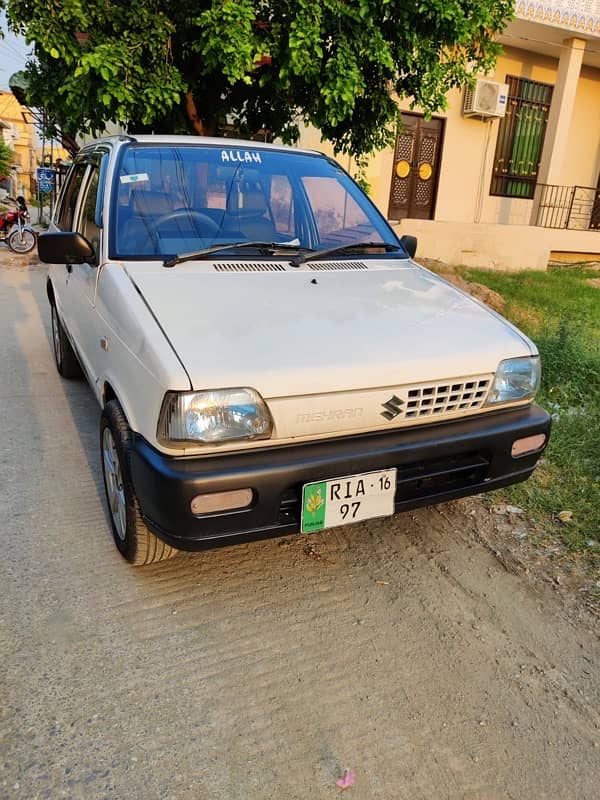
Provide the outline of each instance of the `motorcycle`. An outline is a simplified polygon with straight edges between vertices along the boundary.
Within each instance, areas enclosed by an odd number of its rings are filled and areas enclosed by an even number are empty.
[[[21,254],[29,253],[36,246],[36,235],[33,229],[28,223],[30,216],[24,197],[20,195],[16,199],[11,197],[6,197],[6,200],[16,204],[16,208],[0,213],[0,242],[5,242],[13,252]]]

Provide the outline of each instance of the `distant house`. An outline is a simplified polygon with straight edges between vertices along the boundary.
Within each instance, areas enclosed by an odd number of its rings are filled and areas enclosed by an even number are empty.
[[[32,179],[34,175],[36,166],[34,147],[35,134],[33,125],[29,119],[27,109],[22,107],[11,92],[0,90],[0,135],[4,141],[15,153],[13,165],[13,181],[16,185],[17,193],[29,197],[31,193]],[[13,193],[16,187],[11,187]]]
[[[420,255],[459,264],[509,268],[546,268],[549,258],[600,259],[600,0],[548,0],[544,2],[515,1],[515,17],[500,40],[505,48],[492,75],[481,76],[474,90],[452,91],[448,96],[448,110],[427,121],[422,114],[402,101],[403,130],[397,136],[395,148],[381,153],[372,159],[368,173],[372,197],[387,218],[397,223],[401,231],[418,235]],[[317,132],[306,131],[300,144],[321,147]]]

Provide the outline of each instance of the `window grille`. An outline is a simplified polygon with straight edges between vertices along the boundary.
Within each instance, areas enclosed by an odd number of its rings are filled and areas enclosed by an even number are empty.
[[[506,114],[499,124],[490,194],[511,197],[533,198],[553,90],[551,85],[507,75],[506,82],[509,86],[508,100]]]

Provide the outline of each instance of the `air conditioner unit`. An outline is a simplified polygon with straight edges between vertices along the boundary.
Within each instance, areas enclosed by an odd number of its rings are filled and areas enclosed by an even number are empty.
[[[474,88],[467,87],[465,91],[463,110],[463,116],[500,117],[505,117],[508,95],[508,84],[502,83],[487,79],[477,79]]]

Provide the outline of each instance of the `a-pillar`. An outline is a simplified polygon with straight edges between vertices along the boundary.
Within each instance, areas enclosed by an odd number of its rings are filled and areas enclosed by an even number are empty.
[[[547,125],[543,149],[537,179],[538,184],[549,184],[560,185],[563,179],[562,172],[574,107],[577,88],[586,42],[578,38],[570,38],[563,42]],[[530,224],[536,223],[540,194],[537,190]]]

